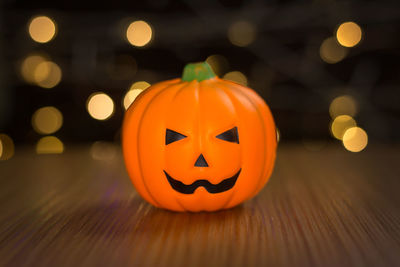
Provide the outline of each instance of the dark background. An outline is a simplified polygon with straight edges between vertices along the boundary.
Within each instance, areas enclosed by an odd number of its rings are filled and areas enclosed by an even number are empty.
[[[184,65],[189,62],[203,61],[211,55],[222,55],[229,63],[222,72],[239,71],[246,75],[249,86],[258,92],[270,106],[281,134],[281,141],[295,141],[314,140],[326,142],[335,142],[329,131],[330,122],[329,105],[334,98],[344,94],[352,96],[357,101],[358,111],[355,117],[357,124],[368,133],[369,142],[391,143],[399,141],[400,131],[400,4],[396,1],[210,1],[157,1],[144,0],[140,1],[3,1],[1,10],[0,61],[0,132],[9,135],[16,144],[34,144],[43,136],[33,130],[31,122],[32,115],[39,107],[54,106],[62,112],[64,120],[62,127],[54,135],[67,144],[90,142],[101,140],[118,142],[124,111],[121,102],[132,82],[144,80],[150,83],[180,77]],[[50,90],[28,84],[20,76],[20,64],[28,54],[44,52],[62,69],[62,81]],[[363,40],[349,52],[343,60],[335,64],[328,64],[321,59],[319,51],[322,42],[327,38],[334,35],[337,26],[346,21],[354,21],[362,28]],[[56,39],[44,44],[35,43],[27,32],[28,22],[36,15],[49,15],[57,24],[58,29]],[[111,96],[115,104],[115,112],[109,120],[101,121],[92,119],[85,108],[89,95],[100,90]],[[150,44],[141,48],[130,45],[125,38],[125,23],[142,19],[152,26],[154,36]],[[247,21],[255,26],[257,34],[254,42],[244,48],[232,45],[227,36],[229,26],[238,21]]]

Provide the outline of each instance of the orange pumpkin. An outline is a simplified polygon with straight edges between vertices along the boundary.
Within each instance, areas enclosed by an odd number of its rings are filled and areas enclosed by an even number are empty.
[[[187,64],[184,70],[182,79],[175,79],[155,84],[141,93],[127,111],[124,119],[122,145],[127,170],[135,187],[141,196],[155,206],[176,211],[213,211],[232,207],[256,195],[263,187],[268,180],[273,169],[277,146],[276,131],[272,115],[267,105],[253,90],[238,84],[218,78],[207,63]]]

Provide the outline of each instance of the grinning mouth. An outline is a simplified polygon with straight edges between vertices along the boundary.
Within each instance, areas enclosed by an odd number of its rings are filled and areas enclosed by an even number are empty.
[[[213,194],[218,193],[220,193],[226,191],[230,189],[234,186],[239,175],[241,171],[241,169],[239,169],[239,170],[236,174],[231,177],[224,180],[217,184],[213,184],[208,181],[203,179],[201,180],[197,180],[191,184],[187,185],[173,178],[164,170],[164,172],[172,188],[177,191],[184,194],[193,194],[196,189],[201,186],[203,186],[208,192]]]

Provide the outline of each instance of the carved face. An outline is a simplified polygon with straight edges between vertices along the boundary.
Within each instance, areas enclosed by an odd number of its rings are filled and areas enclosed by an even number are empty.
[[[267,181],[272,171],[276,147],[275,127],[270,111],[262,99],[251,89],[221,79],[216,78],[199,82],[184,82],[178,79],[157,84],[147,89],[128,110],[124,120],[123,131],[123,149],[128,172],[138,192],[153,205],[177,211],[210,211],[232,207],[255,195]]]

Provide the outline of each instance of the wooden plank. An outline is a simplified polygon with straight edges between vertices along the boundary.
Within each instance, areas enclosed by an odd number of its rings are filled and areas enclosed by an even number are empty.
[[[400,266],[400,174],[398,146],[370,146],[362,153],[351,153],[338,146],[329,146],[318,152],[310,152],[300,145],[280,145],[274,176],[258,196],[234,209],[212,213],[176,213],[157,209],[144,202],[135,192],[125,171],[121,156],[107,161],[92,160],[88,147],[72,148],[62,155],[37,156],[30,151],[18,151],[13,159],[0,163],[0,266],[225,266]]]

